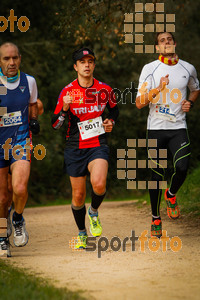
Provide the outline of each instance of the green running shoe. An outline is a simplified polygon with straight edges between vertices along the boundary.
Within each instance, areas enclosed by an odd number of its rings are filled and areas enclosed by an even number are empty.
[[[77,241],[75,245],[75,248],[78,249],[85,249],[87,246],[87,236],[88,238],[87,234],[82,234],[80,232],[77,238]]]
[[[90,222],[90,231],[93,236],[97,237],[101,235],[102,233],[102,228],[98,214],[96,215],[91,215],[89,211],[90,210],[90,206],[88,209],[88,215]]]
[[[160,238],[162,235],[162,223],[160,219],[152,221],[151,226],[151,237],[155,237]]]
[[[166,189],[165,192],[164,196],[167,206],[167,212],[168,216],[170,219],[174,219],[174,220],[178,218],[179,218],[180,214],[180,212],[176,198],[176,196],[172,197],[173,198],[168,198],[167,195],[167,191],[170,189]]]

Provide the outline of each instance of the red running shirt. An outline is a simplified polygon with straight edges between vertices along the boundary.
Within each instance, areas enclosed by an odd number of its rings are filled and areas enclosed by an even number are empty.
[[[59,118],[60,114],[59,114],[63,107],[63,97],[66,96],[67,92],[73,97],[73,102],[70,106],[67,112],[68,118],[68,128],[66,136],[67,142],[67,147],[72,148],[78,148],[80,149],[96,147],[107,144],[106,141],[106,134],[104,134],[94,137],[82,140],[78,127],[77,123],[102,116],[106,106],[109,111],[108,119],[112,119],[115,121],[118,115],[118,110],[116,104],[114,93],[111,87],[106,84],[99,81],[95,79],[92,86],[88,88],[84,88],[80,86],[77,79],[76,79],[62,90],[59,96],[56,108],[54,112],[58,117],[52,124],[53,128],[58,129]]]

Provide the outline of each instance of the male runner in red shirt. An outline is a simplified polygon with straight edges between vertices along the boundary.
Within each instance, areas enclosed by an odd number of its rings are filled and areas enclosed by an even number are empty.
[[[69,120],[66,139],[67,141],[64,155],[66,171],[70,177],[72,189],[72,210],[79,232],[76,248],[86,248],[87,234],[85,226],[85,218],[86,210],[85,206],[86,186],[86,177],[88,170],[90,174],[90,180],[92,187],[92,198],[91,205],[88,210],[88,214],[90,221],[90,230],[93,236],[101,236],[102,229],[98,214],[98,209],[104,199],[106,191],[106,181],[108,169],[108,165],[109,149],[107,145],[105,133],[111,132],[118,116],[118,109],[112,89],[107,85],[93,78],[93,74],[95,66],[95,55],[89,48],[81,48],[73,53],[74,68],[77,72],[78,78],[68,85],[61,91],[52,120],[52,125],[54,129],[59,129],[63,124],[67,115]],[[109,112],[109,116],[103,121],[102,116],[106,106]]]

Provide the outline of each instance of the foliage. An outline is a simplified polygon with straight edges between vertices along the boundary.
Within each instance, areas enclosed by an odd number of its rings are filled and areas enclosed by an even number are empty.
[[[66,123],[60,131],[53,131],[50,120],[60,92],[64,86],[76,78],[71,58],[73,51],[83,45],[93,48],[97,57],[95,73],[96,78],[123,92],[127,88],[131,88],[131,81],[137,89],[139,75],[143,65],[157,58],[157,54],[136,54],[134,50],[134,44],[124,44],[124,14],[134,12],[134,3],[145,3],[151,1],[110,0],[98,1],[80,0],[74,1],[70,0],[50,1],[45,0],[30,2],[22,1],[1,0],[1,15],[7,18],[11,8],[17,17],[26,16],[30,19],[30,29],[24,33],[19,31],[15,21],[15,30],[12,34],[8,29],[0,34],[0,42],[11,41],[18,45],[22,54],[22,64],[21,69],[36,78],[39,90],[40,97],[44,104],[45,112],[40,118],[42,131],[39,136],[33,138],[34,145],[39,143],[44,145],[48,151],[44,161],[36,161],[33,157],[31,177],[29,187],[31,201],[40,202],[46,197],[53,199],[61,196],[70,198],[71,189],[68,180],[63,173],[63,152],[65,140]],[[111,148],[111,156],[108,183],[108,197],[120,195],[131,195],[134,191],[126,191],[126,181],[116,179],[116,157],[117,149],[125,149],[127,139],[134,138],[145,138],[146,132],[146,120],[148,112],[147,108],[140,111],[136,109],[134,102],[135,94],[132,100],[129,92],[126,97],[126,105],[120,99],[119,103],[120,115],[119,120],[109,140]],[[200,3],[195,1],[181,0],[153,1],[151,3],[165,3],[165,13],[176,13],[176,28],[177,52],[181,58],[195,65],[199,75],[200,73],[200,64],[198,55],[200,51],[200,44],[199,40],[200,30],[199,15]],[[197,103],[192,111],[188,115],[188,120],[192,151],[191,169],[195,167],[199,156],[199,136],[200,124],[197,116],[200,103]],[[144,14],[144,23],[151,23],[155,18],[155,12]],[[147,33],[145,37],[145,42],[151,45],[155,34]],[[146,152],[137,154],[146,159]],[[137,176],[144,176],[141,172]]]
[[[200,193],[200,168],[199,163],[195,170],[187,177],[185,182],[183,186],[181,188],[178,193],[178,197],[180,198],[180,203],[182,213],[183,212],[189,213],[190,212],[194,213],[191,215],[200,215],[200,205],[199,201]]]

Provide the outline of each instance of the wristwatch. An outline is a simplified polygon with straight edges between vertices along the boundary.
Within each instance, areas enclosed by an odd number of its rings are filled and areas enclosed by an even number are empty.
[[[63,111],[63,109],[61,109],[60,113],[60,117],[61,115],[64,119],[67,115],[67,111]]]
[[[115,121],[113,119],[109,119],[112,123],[113,127],[115,125]]]
[[[190,102],[191,106],[190,107],[191,109],[194,105],[194,102],[192,100],[188,100],[186,101]]]

